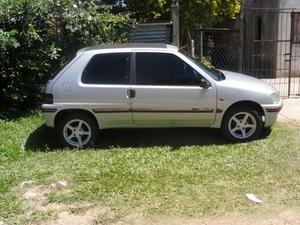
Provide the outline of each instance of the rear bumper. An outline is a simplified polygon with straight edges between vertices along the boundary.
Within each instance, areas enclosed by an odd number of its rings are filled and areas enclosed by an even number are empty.
[[[265,118],[265,127],[269,127],[273,125],[276,121],[279,113],[283,106],[283,103],[281,99],[280,102],[279,102],[275,104],[270,104],[262,105],[263,110],[264,108]]]
[[[45,122],[46,126],[50,127],[54,127],[55,123],[55,117],[57,113],[62,107],[61,105],[57,104],[43,104],[41,108],[41,110],[45,119]]]

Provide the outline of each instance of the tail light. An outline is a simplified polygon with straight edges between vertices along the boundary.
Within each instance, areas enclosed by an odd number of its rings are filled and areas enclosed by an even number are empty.
[[[46,93],[44,97],[44,100],[45,104],[53,104],[53,95],[52,94]]]

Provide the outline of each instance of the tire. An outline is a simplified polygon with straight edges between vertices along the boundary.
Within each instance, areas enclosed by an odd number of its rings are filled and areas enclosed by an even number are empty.
[[[93,147],[97,141],[98,133],[98,129],[97,122],[92,118],[88,115],[80,113],[74,113],[65,116],[59,121],[56,127],[56,132],[57,138],[60,143],[62,147],[73,148],[80,148]]]
[[[226,113],[223,119],[222,126],[221,128],[223,133],[230,141],[235,142],[245,142],[254,140],[258,138],[262,132],[264,125],[261,117],[258,112],[254,109],[249,107],[237,107],[232,109]]]
[[[272,127],[264,127],[262,130],[262,132],[260,136],[262,138],[267,138],[269,135],[270,137],[270,135],[272,132]]]

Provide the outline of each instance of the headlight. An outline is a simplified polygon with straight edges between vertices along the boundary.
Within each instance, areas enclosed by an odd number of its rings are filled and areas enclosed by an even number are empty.
[[[271,99],[273,103],[278,103],[280,100],[280,96],[278,92],[274,92],[271,96]]]

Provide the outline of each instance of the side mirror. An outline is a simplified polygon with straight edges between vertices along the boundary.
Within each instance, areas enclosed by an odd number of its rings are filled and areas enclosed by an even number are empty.
[[[209,81],[205,79],[202,78],[200,81],[200,87],[207,89],[207,88],[211,87],[211,85]]]

